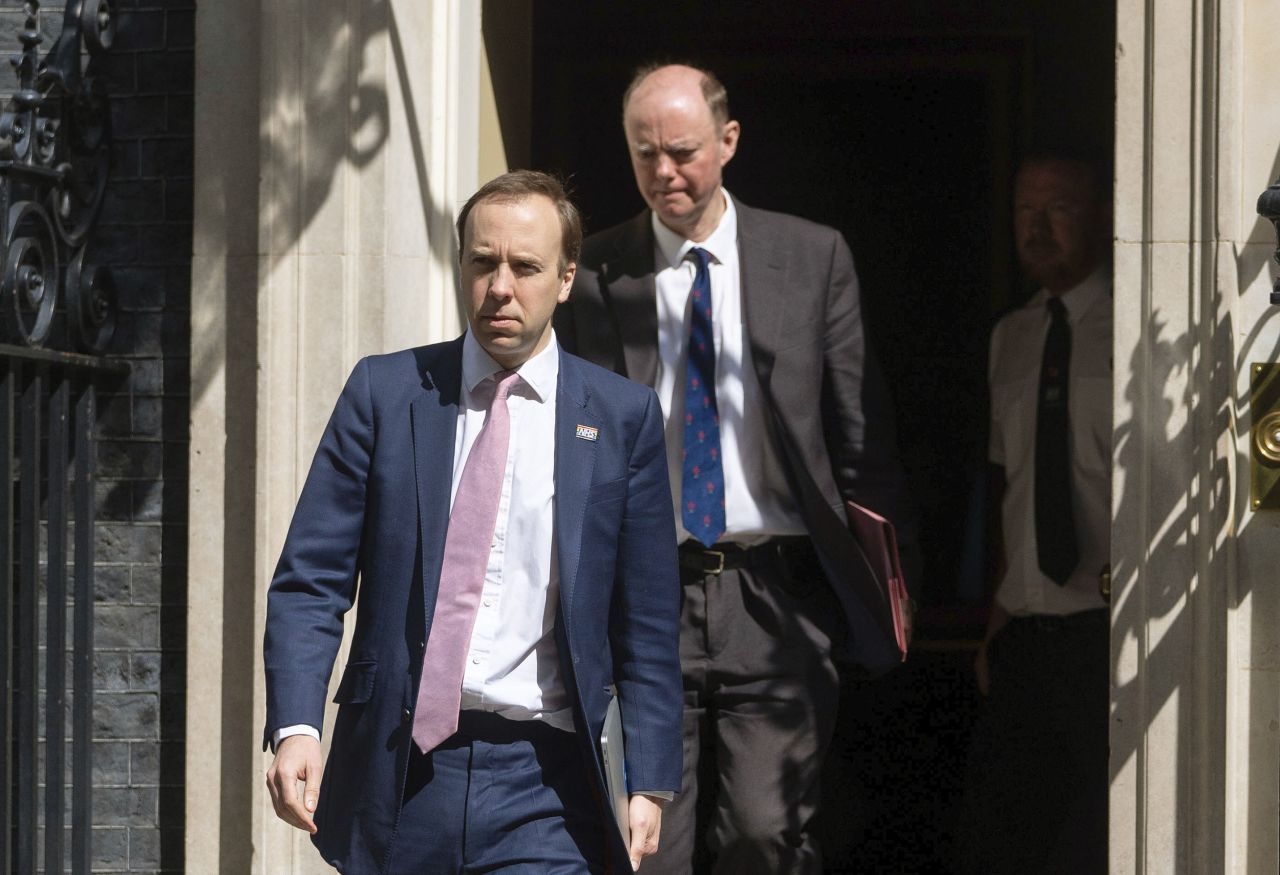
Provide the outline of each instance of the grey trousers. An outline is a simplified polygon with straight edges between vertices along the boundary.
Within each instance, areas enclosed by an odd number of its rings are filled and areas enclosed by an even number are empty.
[[[683,589],[681,651],[684,686],[684,770],[682,791],[664,810],[658,854],[642,863],[642,871],[654,875],[681,875],[709,872],[737,875],[822,872],[817,817],[822,762],[833,734],[840,685],[831,652],[844,628],[838,602],[814,562],[788,562],[776,555],[743,568],[710,575],[682,569]]]

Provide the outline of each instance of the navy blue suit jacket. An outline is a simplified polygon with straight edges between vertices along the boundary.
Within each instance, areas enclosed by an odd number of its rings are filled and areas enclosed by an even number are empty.
[[[452,469],[461,380],[461,339],[361,360],[348,380],[317,450],[270,587],[264,655],[268,704],[264,743],[276,729],[296,723],[322,727],[327,688],[346,612],[360,596],[351,650],[334,701],[340,705],[315,817],[318,830],[313,840],[325,859],[346,873],[376,873],[384,867],[397,823],[410,748],[412,716],[438,585],[449,515]],[[650,790],[679,790],[682,763],[681,732],[682,687],[678,659],[679,581],[660,406],[654,392],[561,351],[557,396],[555,455],[555,528],[561,591],[555,636],[586,770],[606,800],[598,741],[612,686],[616,683],[623,717],[629,785]],[[602,828],[619,872],[629,869],[621,837],[602,809]],[[598,430],[595,442],[577,437],[579,424]]]

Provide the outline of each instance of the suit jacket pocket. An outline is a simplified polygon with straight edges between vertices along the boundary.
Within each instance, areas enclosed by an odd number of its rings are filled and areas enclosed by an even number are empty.
[[[334,704],[358,704],[367,702],[371,697],[373,690],[377,667],[377,663],[372,661],[349,662],[344,669],[343,676],[333,699]]]
[[[629,478],[623,477],[592,485],[588,496],[587,505],[596,504],[625,497]]]

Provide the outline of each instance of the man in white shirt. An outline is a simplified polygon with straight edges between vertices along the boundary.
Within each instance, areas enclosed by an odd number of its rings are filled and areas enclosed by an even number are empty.
[[[685,772],[682,792],[664,814],[664,844],[650,866],[660,873],[707,871],[737,875],[822,872],[817,820],[822,764],[834,728],[839,692],[836,652],[879,672],[901,659],[891,634],[876,626],[865,561],[848,531],[843,502],[851,499],[892,519],[909,550],[913,536],[888,395],[865,333],[853,256],[838,231],[799,218],[749,207],[724,190],[723,170],[738,148],[740,125],[730,118],[725,87],[709,72],[681,64],[639,70],[623,99],[624,125],[637,187],[648,208],[630,220],[586,240],[572,296],[557,314],[557,328],[567,349],[656,389],[662,404],[680,547],[683,593],[681,649],[685,696]]]
[[[1041,289],[1024,305],[1003,316],[992,333],[989,367],[991,402],[990,460],[999,472],[1002,518],[1000,577],[985,636],[974,664],[979,688],[986,699],[974,735],[967,799],[959,839],[966,873],[1102,873],[1106,872],[1107,808],[1108,610],[1100,584],[1109,562],[1112,399],[1112,297],[1107,261],[1111,239],[1110,189],[1091,164],[1067,157],[1043,156],[1023,162],[1015,186],[1015,238],[1021,265]]]
[[[681,766],[677,563],[660,407],[653,392],[561,351],[550,323],[554,307],[569,295],[581,241],[580,219],[558,182],[543,174],[520,170],[487,183],[465,205],[457,221],[467,333],[456,341],[363,359],[357,364],[321,441],[270,588],[266,636],[267,716],[264,740],[277,750],[267,781],[278,817],[310,834],[325,860],[349,875],[484,872],[599,873],[633,867],[658,848],[662,807],[678,789]],[[615,688],[626,744],[629,837],[621,835],[610,812],[598,738]],[[328,677],[358,582],[360,602],[350,655],[334,700],[341,705],[323,781],[319,737]]]

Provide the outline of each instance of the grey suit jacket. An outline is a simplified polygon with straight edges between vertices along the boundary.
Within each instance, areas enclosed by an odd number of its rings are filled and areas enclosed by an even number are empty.
[[[846,657],[877,673],[900,661],[891,632],[882,622],[887,597],[847,529],[844,501],[851,498],[893,520],[904,552],[909,584],[914,585],[914,521],[895,444],[892,408],[882,376],[865,335],[856,273],[849,248],[837,230],[788,215],[755,209],[736,200],[744,317],[754,366],[768,410],[770,433],[798,508],[817,549],[827,577],[842,604],[850,632]],[[648,210],[628,221],[588,237],[584,245],[570,299],[557,310],[555,326],[562,346],[583,357],[652,387],[658,367],[654,239]]]

